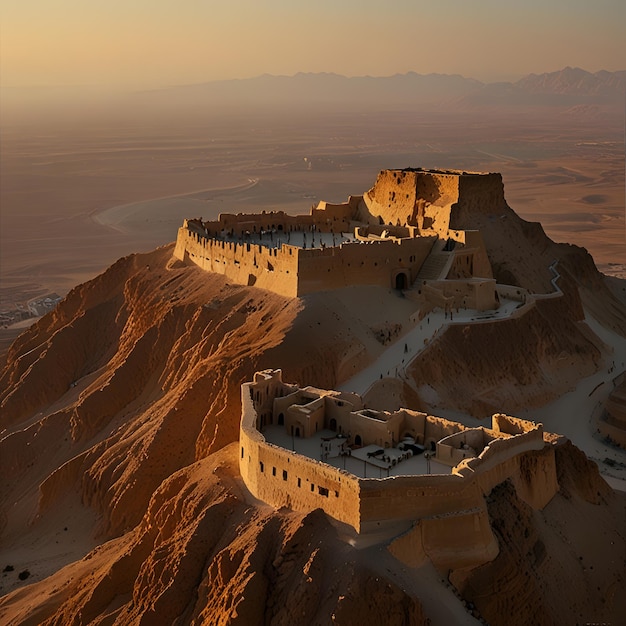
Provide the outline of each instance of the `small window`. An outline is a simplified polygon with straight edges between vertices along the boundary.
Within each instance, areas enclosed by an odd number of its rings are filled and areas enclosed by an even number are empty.
[[[297,485],[299,489],[301,486],[301,478],[298,478],[297,481]]]
[[[323,496],[328,497],[329,493],[329,490],[326,488],[319,486],[318,489],[319,494]]]
[[[286,481],[287,481],[288,476],[288,472],[285,470],[283,470],[282,475],[283,480]]]
[[[314,491],[315,488],[313,483],[311,483],[311,492],[315,492]]]
[[[244,448],[242,445],[241,450],[241,457],[243,460],[244,456]]]
[[[263,473],[264,473],[264,465],[262,461],[259,462],[260,466],[260,472]]]
[[[276,468],[274,467],[272,467],[272,475],[275,476],[276,476]]]
[[[336,489],[335,492],[335,497],[339,498],[337,497],[339,497],[339,493]]]

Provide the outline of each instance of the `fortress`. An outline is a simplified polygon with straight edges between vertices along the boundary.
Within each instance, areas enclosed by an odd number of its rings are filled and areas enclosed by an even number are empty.
[[[391,540],[390,551],[411,566],[428,559],[441,569],[473,567],[494,559],[499,547],[491,529],[485,499],[496,485],[511,480],[519,497],[536,510],[543,508],[558,491],[554,448],[558,437],[544,434],[542,425],[500,414],[493,415],[491,427],[472,427],[406,408],[391,412],[368,409],[359,395],[346,391],[332,391],[283,383],[281,370],[265,370],[243,385],[239,464],[242,478],[252,494],[270,505],[306,512],[321,508],[331,517],[352,527],[362,537],[384,536]],[[370,285],[399,290],[418,304],[416,321],[435,308],[452,313],[452,308],[485,311],[491,320],[499,313],[517,315],[534,302],[526,290],[496,283],[480,231],[459,228],[479,213],[497,214],[506,207],[501,175],[412,169],[380,171],[373,189],[342,204],[319,203],[309,214],[292,216],[282,212],[243,215],[221,214],[216,222],[188,219],[178,231],[174,257],[225,276],[234,283],[266,289],[290,297],[356,285]]]
[[[254,381],[242,385],[242,413],[240,429],[240,474],[252,495],[274,506],[309,512],[320,507],[330,516],[353,527],[359,534],[386,532],[396,540],[390,545],[398,557],[413,564],[428,556],[434,564],[443,568],[472,567],[493,559],[498,554],[498,545],[490,527],[485,498],[496,485],[510,479],[519,497],[536,510],[544,507],[558,491],[554,448],[558,437],[544,434],[542,425],[500,414],[493,415],[491,428],[472,427],[407,409],[390,412],[366,410],[359,395],[283,383],[280,369],[255,373]]]
[[[354,285],[371,285],[406,290],[415,285],[417,296],[434,298],[440,306],[466,305],[479,310],[498,308],[498,296],[491,268],[480,232],[458,229],[461,217],[479,211],[493,211],[506,205],[500,174],[410,169],[381,171],[373,188],[361,196],[352,196],[343,204],[320,203],[307,215],[289,215],[283,212],[252,214],[220,214],[218,221],[186,220],[178,233],[174,256],[180,260],[193,262],[205,270],[222,274],[237,284],[260,287],[290,297]],[[429,282],[425,293],[420,289]]]

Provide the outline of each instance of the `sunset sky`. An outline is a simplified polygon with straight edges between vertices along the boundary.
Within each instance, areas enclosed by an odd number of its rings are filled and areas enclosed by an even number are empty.
[[[1,0],[1,80],[3,86],[50,85],[80,85],[146,87],[194,83],[220,79],[253,77],[265,73],[334,72],[346,75],[385,75],[415,71],[419,73],[458,73],[486,81],[513,80],[531,72],[553,71],[571,65],[593,71],[626,69],[626,2],[622,0],[500,0],[441,0],[425,2],[414,0],[310,0],[227,0]]]

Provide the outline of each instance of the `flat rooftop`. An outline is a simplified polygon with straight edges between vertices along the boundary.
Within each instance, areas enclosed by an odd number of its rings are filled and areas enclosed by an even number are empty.
[[[340,443],[346,439],[338,438],[336,432],[328,430],[323,430],[308,438],[293,437],[288,434],[284,426],[269,425],[264,428],[262,432],[267,442],[310,458],[347,471],[360,478],[384,478],[392,476],[400,476],[438,474],[450,474],[452,468],[438,462],[433,458],[428,461],[422,453],[402,460],[403,452],[397,448],[384,448],[384,456],[395,459],[395,465],[391,462],[383,461],[380,455],[375,457],[367,455],[383,448],[376,445],[370,445],[357,449],[352,450],[351,456],[339,456]],[[325,447],[330,449],[327,458],[324,453]]]

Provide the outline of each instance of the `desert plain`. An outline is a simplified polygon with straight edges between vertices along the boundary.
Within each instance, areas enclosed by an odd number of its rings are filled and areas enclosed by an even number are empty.
[[[98,115],[83,112],[69,118],[59,114],[21,119],[6,114],[2,130],[0,290],[0,310],[9,310],[47,292],[65,295],[71,288],[102,271],[119,257],[172,242],[184,217],[216,218],[219,213],[282,210],[293,214],[305,213],[320,200],[339,202],[368,189],[380,169],[399,167],[447,168],[502,172],[508,204],[525,220],[540,221],[550,239],[586,247],[603,273],[624,277],[626,270],[623,137],[618,123],[570,112],[512,116],[478,112],[427,114],[405,111],[392,113],[334,113],[274,115],[262,112],[239,116],[216,113],[183,118]],[[1,329],[2,350],[18,329]]]
[[[439,623],[477,623],[451,586],[431,567],[398,570],[385,549],[368,545],[315,512],[308,515],[271,508],[247,498],[235,468],[239,380],[252,365],[241,355],[258,353],[255,362],[281,357],[287,370],[305,372],[286,336],[320,356],[309,371],[323,381],[322,353],[315,353],[307,316],[275,295],[225,285],[221,277],[172,265],[169,245],[184,217],[216,218],[219,213],[280,210],[304,214],[320,200],[339,202],[369,189],[380,169],[417,167],[501,172],[508,204],[525,220],[540,222],[550,239],[586,247],[604,274],[626,278],[623,130],[618,119],[575,109],[511,113],[494,111],[298,112],[247,111],[245,115],[216,112],[181,116],[77,110],[41,116],[5,117],[2,132],[0,310],[11,311],[47,294],[65,295],[121,258],[142,251],[146,256],[127,258],[105,277],[73,292],[79,314],[69,325],[77,327],[68,360],[84,358],[89,370],[64,396],[10,431],[10,437],[29,437],[26,458],[4,459],[7,465],[35,464],[19,483],[4,485],[8,493],[24,492],[8,515],[6,559],[34,572],[29,588],[13,578],[2,589],[10,595],[7,610],[13,621],[83,611],[111,619],[154,602],[192,602],[196,589],[187,590],[188,572],[202,569],[192,555],[206,553],[209,569],[198,588],[207,589],[207,615],[232,615],[223,598],[235,600],[241,616],[254,595],[245,586],[247,568],[261,572],[275,566],[284,598],[271,599],[286,624],[300,608],[288,598],[301,598],[315,608],[315,593],[290,592],[290,553],[301,576],[322,561],[342,599],[374,597],[380,615],[393,606],[420,613],[405,596],[419,596],[424,610]],[[580,452],[566,451],[559,476],[564,492],[541,514],[530,512],[503,486],[490,503],[490,516],[503,520],[502,558],[474,581],[478,591],[534,553],[537,563],[519,571],[500,606],[496,590],[494,614],[506,616],[511,606],[527,606],[533,599],[534,585],[551,585],[544,599],[559,593],[571,571],[570,584],[581,605],[570,610],[589,617],[605,599],[616,616],[623,606],[615,600],[623,573],[613,546],[621,547],[619,499]],[[224,354],[204,353],[206,338],[199,322],[184,321],[189,343],[183,359],[163,320],[178,306],[218,319],[212,329]],[[589,401],[597,382],[587,375],[582,386],[527,417],[551,418],[564,425],[573,409]],[[150,348],[144,344],[141,324],[123,336],[113,306],[118,301],[142,323],[152,322],[165,339]],[[138,384],[114,388],[116,366],[123,372],[136,353],[153,367]],[[114,408],[111,426],[93,422],[90,404],[103,394]],[[0,329],[2,362],[9,346],[31,319]],[[311,297],[308,316],[332,320],[330,305]],[[274,529],[276,559],[264,550],[266,528]],[[58,451],[44,462],[45,436],[59,442]],[[207,398],[196,390],[213,389],[222,406],[205,407]],[[618,453],[588,436],[597,457]],[[243,308],[251,312],[236,333],[227,332]],[[106,363],[98,344],[125,356]],[[182,295],[160,274],[169,272],[186,288]],[[89,469],[78,478],[71,473],[82,454]],[[175,420],[178,407],[190,417],[181,430]],[[146,308],[140,315],[131,307],[144,297]],[[256,323],[273,327],[259,339]],[[610,344],[613,336],[606,329],[594,328]],[[544,554],[565,554],[562,561],[542,558]],[[25,532],[20,524],[40,512]],[[166,575],[156,581],[150,577],[162,567]],[[91,337],[91,322],[104,337]],[[167,363],[167,377],[159,378],[162,364]],[[117,271],[122,282],[109,286]],[[211,546],[194,546],[198,537]],[[357,607],[368,618],[367,604]],[[620,358],[626,346],[619,337]]]

